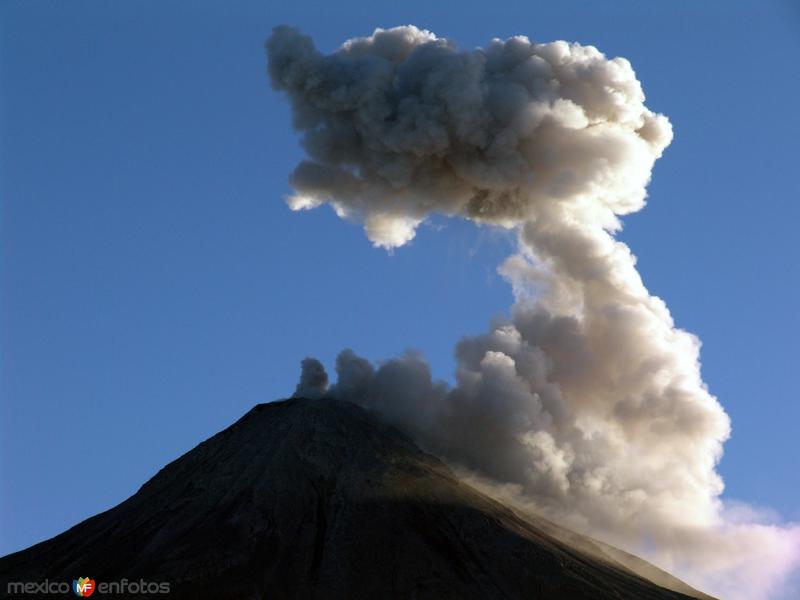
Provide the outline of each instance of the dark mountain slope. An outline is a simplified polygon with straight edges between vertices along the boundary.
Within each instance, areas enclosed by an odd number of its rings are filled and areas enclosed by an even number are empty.
[[[171,598],[215,599],[362,598],[469,599],[509,598],[575,600],[627,599],[646,600],[704,597],[665,573],[661,583],[688,593],[684,595],[661,587],[635,574],[590,540],[515,513],[459,481],[443,463],[416,447],[408,438],[353,404],[338,401],[294,399],[256,406],[240,420],[164,468],[129,499],[114,508],[89,519],[54,538],[0,559],[0,589],[5,593],[7,581],[69,580],[88,575],[100,583],[124,579],[171,582]]]

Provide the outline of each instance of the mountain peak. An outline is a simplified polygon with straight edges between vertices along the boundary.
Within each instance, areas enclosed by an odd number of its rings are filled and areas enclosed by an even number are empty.
[[[635,557],[658,577],[641,577],[617,558],[626,554],[532,517],[521,516],[460,481],[443,462],[419,449],[409,437],[381,422],[366,409],[340,400],[295,398],[255,406],[238,421],[162,469],[131,498],[49,540],[0,560],[0,581],[70,580],[89,573],[96,581],[143,579],[171,583],[171,597],[208,599],[317,598],[402,598],[651,599],[708,598]]]

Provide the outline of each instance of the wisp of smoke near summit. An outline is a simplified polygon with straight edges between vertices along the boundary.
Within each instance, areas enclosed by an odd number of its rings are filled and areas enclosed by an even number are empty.
[[[676,327],[664,301],[647,293],[630,249],[615,237],[623,216],[643,209],[653,165],[673,139],[669,119],[646,108],[644,93],[628,60],[608,57],[593,47],[563,42],[535,43],[522,36],[492,41],[484,48],[460,51],[452,40],[406,25],[349,40],[329,56],[319,52],[310,38],[289,27],[277,27],[266,44],[272,85],[287,96],[306,156],[291,175],[290,209],[304,211],[327,203],[345,220],[361,223],[373,245],[392,250],[412,241],[418,226],[434,213],[509,229],[516,235],[519,249],[498,268],[516,294],[509,319],[493,322],[485,334],[461,339],[456,346],[457,367],[453,386],[432,379],[430,367],[414,352],[375,365],[347,348],[338,355],[333,385],[318,360],[306,359],[295,396],[345,398],[373,409],[488,492],[568,527],[635,552],[709,592],[727,599],[751,600],[766,598],[797,565],[800,554],[800,526],[769,521],[754,508],[722,501],[723,482],[715,470],[731,428],[727,414],[701,379],[698,338]]]

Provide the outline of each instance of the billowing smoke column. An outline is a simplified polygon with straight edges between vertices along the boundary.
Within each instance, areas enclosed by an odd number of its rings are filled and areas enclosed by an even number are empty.
[[[320,55],[309,38],[288,27],[277,27],[267,44],[272,85],[288,96],[307,157],[291,175],[290,208],[301,211],[328,202],[341,218],[361,222],[374,245],[393,249],[413,239],[416,227],[434,212],[511,229],[518,234],[519,251],[499,268],[513,286],[516,298],[511,320],[494,323],[487,334],[459,341],[455,388],[433,380],[424,359],[412,353],[376,366],[347,349],[336,359],[337,381],[326,393],[370,406],[490,491],[566,525],[647,556],[660,565],[725,598],[765,599],[796,562],[800,530],[763,523],[751,508],[724,506],[719,497],[724,486],[715,469],[730,429],[728,417],[700,378],[698,338],[675,327],[665,303],[645,290],[629,248],[614,238],[621,216],[643,208],[652,167],[673,137],[668,119],[645,108],[643,91],[628,61],[607,58],[595,48],[562,42],[536,44],[523,37],[492,41],[486,48],[460,52],[451,41],[409,25],[350,40],[331,55]],[[327,375],[307,359],[298,393],[310,386],[316,395],[324,393]]]

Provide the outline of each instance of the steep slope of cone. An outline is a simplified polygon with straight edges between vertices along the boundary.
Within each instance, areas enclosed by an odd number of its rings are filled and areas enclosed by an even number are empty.
[[[518,515],[458,480],[442,462],[419,449],[407,436],[381,423],[364,409],[343,401],[294,399],[256,406],[240,420],[165,467],[128,500],[81,523],[54,538],[0,559],[0,583],[4,592],[8,581],[69,581],[87,574],[99,583],[125,579],[170,583],[171,598],[223,599],[342,598],[397,598],[654,599],[702,598],[706,597],[634,556],[626,567],[613,556],[616,551],[543,521]],[[634,563],[652,569],[662,587],[634,573]]]

